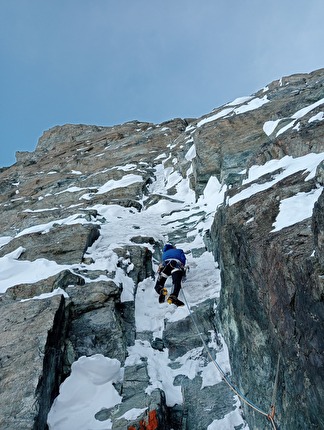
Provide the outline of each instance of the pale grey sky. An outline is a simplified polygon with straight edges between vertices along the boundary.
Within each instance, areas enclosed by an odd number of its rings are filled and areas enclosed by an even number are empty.
[[[198,117],[237,97],[250,95],[274,80],[294,73],[309,72],[324,66],[323,55],[324,29],[323,25],[324,7],[323,0],[67,0],[12,0],[0,2],[1,103],[0,108],[1,146],[0,167],[15,163],[15,151],[34,150],[38,139],[44,131],[54,126],[68,123],[106,125],[119,124],[133,119],[157,123],[176,117]]]

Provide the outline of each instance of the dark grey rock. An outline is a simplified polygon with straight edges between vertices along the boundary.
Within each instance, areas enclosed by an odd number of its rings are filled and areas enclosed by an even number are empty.
[[[0,323],[1,327],[0,348],[0,428],[11,430],[16,429],[41,429],[45,428],[47,417],[51,404],[58,392],[58,388],[61,380],[63,361],[62,349],[68,319],[64,304],[64,296],[56,296],[45,300],[33,300],[25,302],[14,302],[0,306]]]
[[[22,246],[25,250],[20,257],[21,260],[26,260],[33,261],[39,258],[45,258],[56,261],[59,264],[66,264],[81,263],[86,249],[92,245],[94,241],[100,236],[99,226],[86,224],[74,224],[72,225],[59,225],[53,226],[48,233],[32,233],[17,237],[0,249],[0,256],[7,254]]]
[[[147,247],[139,246],[133,246],[127,245],[120,248],[115,248],[114,251],[118,255],[119,259],[119,267],[123,268],[125,272],[133,279],[136,285],[148,277],[153,277],[154,275],[152,264],[152,253]],[[130,271],[129,269],[131,265],[132,269]]]
[[[84,355],[89,356],[95,354],[103,354],[104,356],[116,358],[123,363],[126,355],[126,343],[124,337],[123,322],[117,307],[121,291],[113,282],[103,282],[103,281],[79,287],[74,287],[67,290],[72,302],[71,311],[73,315],[68,334],[70,345],[69,354],[76,360]]]
[[[18,300],[31,298],[45,293],[49,293],[58,288],[66,289],[69,286],[84,285],[85,282],[83,278],[73,273],[69,270],[64,270],[59,273],[44,280],[30,284],[21,284],[8,288],[4,295],[2,297],[3,300]]]
[[[174,322],[170,323],[167,322],[163,334],[163,342],[169,351],[169,356],[171,360],[183,355],[191,349],[202,346],[202,341],[199,335],[200,332],[205,342],[209,342],[209,331],[214,329],[213,320],[214,322],[214,300],[207,300],[198,307],[192,310],[192,316],[188,316],[187,318]],[[199,332],[197,332],[197,327],[199,328]]]

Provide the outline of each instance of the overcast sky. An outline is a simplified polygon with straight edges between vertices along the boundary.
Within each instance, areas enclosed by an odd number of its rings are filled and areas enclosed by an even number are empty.
[[[157,123],[176,117],[198,117],[238,97],[250,95],[280,77],[302,72],[307,73],[323,67],[324,18],[324,0],[72,0],[1,0],[0,8],[1,102],[0,108],[1,142],[0,167],[15,163],[15,151],[33,151],[41,134],[51,127],[68,123],[106,125],[119,124],[133,119]]]

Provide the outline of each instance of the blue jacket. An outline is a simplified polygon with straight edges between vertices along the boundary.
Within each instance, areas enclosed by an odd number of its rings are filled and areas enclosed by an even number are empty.
[[[179,260],[184,266],[186,263],[186,258],[184,253],[182,249],[173,248],[172,245],[167,244],[167,245],[164,246],[163,251],[162,258],[163,262],[168,259],[175,259]]]

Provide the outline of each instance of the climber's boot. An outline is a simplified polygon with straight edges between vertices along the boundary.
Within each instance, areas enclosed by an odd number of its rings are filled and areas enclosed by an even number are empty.
[[[166,288],[162,288],[160,291],[159,296],[159,303],[164,303],[165,301],[166,295],[167,297],[168,292]]]

